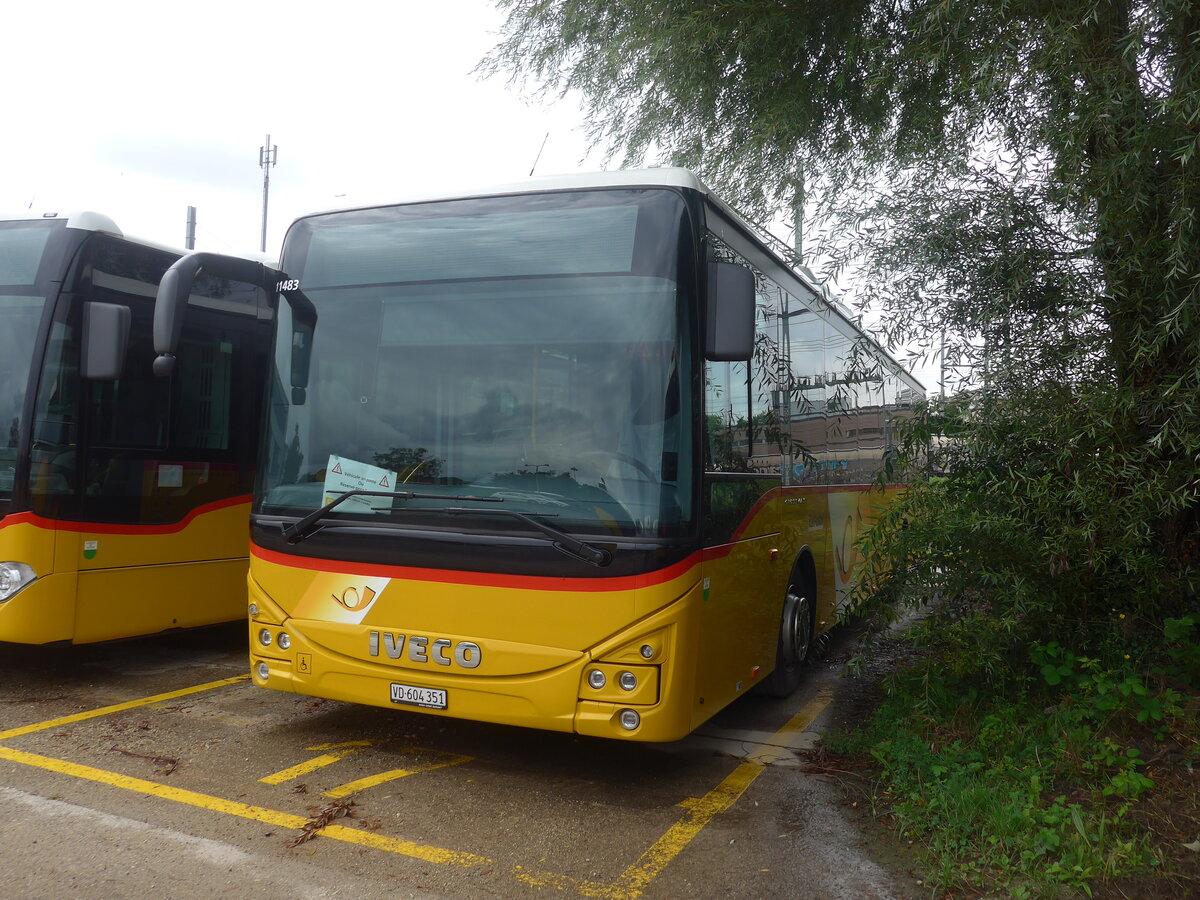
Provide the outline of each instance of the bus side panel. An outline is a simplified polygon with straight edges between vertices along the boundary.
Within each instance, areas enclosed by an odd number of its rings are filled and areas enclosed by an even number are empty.
[[[249,501],[244,495],[199,507],[180,523],[165,526],[111,525],[88,523],[71,523],[75,541],[73,563],[81,571],[234,559],[247,560],[249,545]]]
[[[775,661],[776,638],[790,564],[778,553],[779,535],[775,534],[742,541],[705,551],[696,695],[693,699],[695,724],[698,725],[750,688],[773,669]]]
[[[804,543],[812,554],[812,561],[816,574],[816,597],[814,635],[820,635],[832,628],[838,621],[838,577],[834,574],[836,554],[832,532],[829,526],[829,510],[832,498],[846,495],[840,491],[830,491],[828,487],[799,487],[799,491],[804,498],[803,511],[799,515],[800,526],[804,533]]]
[[[695,725],[700,724],[768,674],[774,666],[778,628],[791,561],[782,550],[783,493],[777,487],[767,491],[751,507],[733,533],[729,542],[704,549],[702,571],[703,597],[701,607],[696,694],[693,700]]]
[[[834,572],[835,551],[832,546],[830,527],[830,498],[837,495],[826,487],[805,486],[786,489],[789,495],[785,505],[785,529],[791,535],[789,567],[795,562],[796,556],[802,549],[811,554],[816,580],[814,635],[824,633],[836,624],[837,581]]]
[[[835,598],[836,610],[829,615],[839,617],[845,613],[850,593],[858,579],[864,560],[857,545],[858,538],[878,517],[882,508],[892,501],[901,489],[889,486],[884,492],[865,486],[852,486],[844,490],[832,493],[828,497],[832,559],[826,569],[832,576],[831,595]]]
[[[96,570],[80,572],[78,582],[78,602],[74,638],[77,644],[156,633],[166,630],[232,621],[243,617],[246,607],[245,584],[248,561],[242,559]]]
[[[134,528],[64,532],[79,574],[74,640],[82,643],[155,633],[165,630],[234,621],[245,615],[248,538],[248,504],[241,502],[231,505],[214,505],[177,529],[156,531]]]
[[[70,640],[74,627],[74,604],[76,581],[74,569],[69,563],[64,565],[56,550],[57,533],[50,524],[18,513],[0,523],[0,560],[26,562],[37,574],[37,579],[6,601],[0,603],[0,641],[36,644]]]

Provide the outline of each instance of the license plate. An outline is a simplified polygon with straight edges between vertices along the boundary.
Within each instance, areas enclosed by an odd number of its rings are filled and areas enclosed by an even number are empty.
[[[447,709],[447,691],[442,689],[433,689],[396,683],[392,683],[390,690],[391,702],[396,704],[411,705],[424,708]]]

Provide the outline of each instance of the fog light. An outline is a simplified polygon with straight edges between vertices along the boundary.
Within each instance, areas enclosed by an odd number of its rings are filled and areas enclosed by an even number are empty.
[[[618,678],[619,687],[626,691],[632,691],[637,687],[638,681],[636,675],[630,671],[621,672]]]
[[[625,729],[631,731],[639,727],[640,723],[640,717],[639,713],[631,709],[626,709],[621,711],[619,717],[620,725]]]
[[[593,669],[588,674],[588,684],[594,689],[598,690],[603,688],[606,684],[606,677],[603,671],[597,669]]]
[[[265,662],[259,662],[257,666],[257,672],[259,679],[266,681],[269,675],[269,665]]]
[[[249,615],[252,617],[258,615],[259,609],[256,603],[251,603],[248,609]]]
[[[260,644],[265,647],[269,647],[272,642],[272,636],[270,631],[264,628],[259,632],[258,637]]]
[[[278,637],[277,644],[280,649],[287,650],[290,648],[291,642],[290,636],[285,632],[281,632]]]
[[[650,644],[645,644],[640,647],[640,652],[643,658],[650,659],[655,655],[655,650]]]

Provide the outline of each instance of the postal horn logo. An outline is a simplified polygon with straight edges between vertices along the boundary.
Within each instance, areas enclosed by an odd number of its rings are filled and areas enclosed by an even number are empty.
[[[349,587],[343,591],[341,595],[332,594],[334,601],[348,611],[357,612],[367,609],[373,602],[377,593],[369,587],[364,587],[361,592],[356,587]]]

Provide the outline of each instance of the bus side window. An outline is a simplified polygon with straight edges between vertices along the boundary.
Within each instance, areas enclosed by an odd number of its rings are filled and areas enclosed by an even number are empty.
[[[749,448],[748,407],[746,377],[746,364],[741,362],[707,362],[705,367],[704,454],[704,466],[707,471],[726,472],[746,472],[750,470],[747,454]]]

